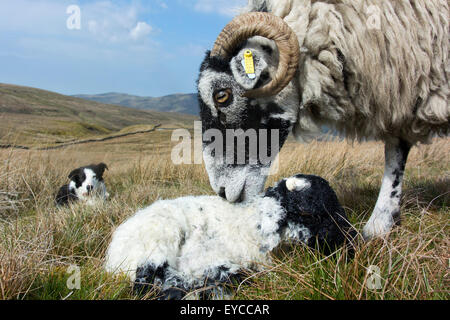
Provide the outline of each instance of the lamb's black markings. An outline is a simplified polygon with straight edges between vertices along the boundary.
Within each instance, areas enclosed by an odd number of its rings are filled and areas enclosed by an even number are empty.
[[[290,223],[297,225],[301,225],[307,228],[313,236],[309,240],[308,245],[314,248],[320,248],[326,253],[333,251],[338,247],[344,243],[347,238],[351,240],[355,238],[357,233],[351,226],[347,219],[345,211],[340,204],[334,191],[330,186],[327,181],[320,177],[311,175],[300,175],[294,177],[310,182],[310,187],[297,191],[289,191],[286,186],[286,181],[282,181],[274,188],[269,188],[266,193],[266,196],[273,197],[278,200],[286,210],[286,217],[279,229],[280,231]],[[302,233],[298,238],[302,238]]]
[[[225,284],[233,284],[240,283],[244,279],[245,275],[244,271],[239,271],[235,273],[230,272],[230,269],[226,266],[220,266],[217,268],[212,269],[205,273],[205,277],[207,280],[204,286],[204,290],[201,290],[200,295],[200,300],[207,300],[216,297],[220,297],[229,294],[231,294],[231,290]]]
[[[240,282],[243,278],[244,272],[231,273],[229,268],[225,266],[221,266],[217,268],[207,271],[203,277],[207,280],[202,287],[188,287],[183,284],[183,280],[170,273],[169,266],[166,261],[162,266],[156,266],[152,264],[137,268],[136,278],[133,289],[136,295],[145,296],[152,288],[157,295],[159,300],[181,300],[190,292],[194,290],[199,290],[199,299],[204,300],[210,299],[218,295],[224,295],[230,293],[229,289],[226,286],[227,283],[235,283]],[[168,281],[173,285],[166,289],[161,289],[156,285],[161,284]]]
[[[141,295],[145,295],[150,290],[152,286],[156,281],[161,283],[165,280],[168,267],[169,267],[167,260],[163,265],[157,266],[150,264],[142,267],[138,267],[136,271],[136,278],[134,283],[134,287],[133,289],[135,293]]]

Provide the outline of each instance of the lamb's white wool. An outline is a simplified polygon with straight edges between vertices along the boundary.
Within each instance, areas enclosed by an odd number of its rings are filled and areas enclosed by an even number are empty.
[[[142,210],[118,227],[113,236],[106,258],[106,270],[110,272],[122,272],[127,274],[133,281],[136,276],[136,271],[139,266],[151,264],[155,266],[160,266],[167,262],[169,266],[176,266],[177,272],[187,283],[192,284],[205,276],[205,270],[226,267],[232,273],[256,263],[268,263],[267,253],[280,243],[280,236],[277,232],[279,227],[278,223],[284,216],[284,211],[273,198],[258,198],[258,201],[234,205],[217,196],[204,196],[202,197],[188,197],[165,201],[159,201],[147,208]]]

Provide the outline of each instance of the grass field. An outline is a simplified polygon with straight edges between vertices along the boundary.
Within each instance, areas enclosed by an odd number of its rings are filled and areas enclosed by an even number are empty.
[[[173,198],[185,195],[212,194],[205,170],[201,165],[174,166],[170,160],[170,131],[158,131],[108,142],[78,146],[55,151],[0,150],[0,299],[138,299],[132,292],[131,284],[125,279],[116,279],[103,272],[102,267],[104,255],[114,228],[140,208],[160,198]],[[450,173],[450,139],[440,139],[430,145],[417,147],[412,150],[406,170],[403,205],[402,226],[395,229],[388,238],[359,243],[353,259],[349,259],[344,249],[331,256],[323,256],[305,247],[292,248],[274,256],[275,264],[266,272],[253,275],[235,288],[237,299],[450,299],[450,229],[449,225]],[[281,153],[279,172],[268,180],[269,186],[279,179],[299,172],[317,174],[329,180],[356,228],[360,231],[374,206],[383,172],[383,148],[381,144],[373,142],[351,144],[339,141],[304,144],[288,143]],[[105,178],[111,198],[104,206],[88,207],[77,205],[63,209],[55,208],[53,201],[57,188],[66,182],[66,177],[72,168],[101,161],[110,165]],[[81,274],[81,290],[69,290],[65,284],[71,275],[67,270],[70,265],[80,266]],[[377,266],[381,272],[381,289],[369,289],[370,278],[367,271],[370,266]]]

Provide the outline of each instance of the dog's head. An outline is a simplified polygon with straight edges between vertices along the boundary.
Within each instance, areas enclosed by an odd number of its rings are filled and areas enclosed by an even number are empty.
[[[70,182],[69,187],[70,189],[74,190],[76,194],[79,199],[84,200],[93,195],[98,191],[99,187],[104,185],[103,180],[103,175],[106,169],[108,169],[107,164],[102,163],[95,165],[91,165],[73,170],[69,175]]]

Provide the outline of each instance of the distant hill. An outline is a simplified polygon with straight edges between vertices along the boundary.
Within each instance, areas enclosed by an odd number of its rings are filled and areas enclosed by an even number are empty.
[[[151,110],[165,112],[174,112],[194,115],[199,116],[199,108],[196,94],[175,94],[162,97],[144,97],[118,93],[103,93],[105,94],[89,95],[75,95],[75,97],[103,103],[118,105],[131,108],[145,110]]]
[[[183,114],[132,109],[120,106],[95,102],[38,89],[0,83],[0,143],[29,144],[51,143],[56,140],[64,140],[77,139],[92,136],[110,134],[131,126],[151,126],[159,123],[165,128],[184,127],[191,128],[197,117]]]

